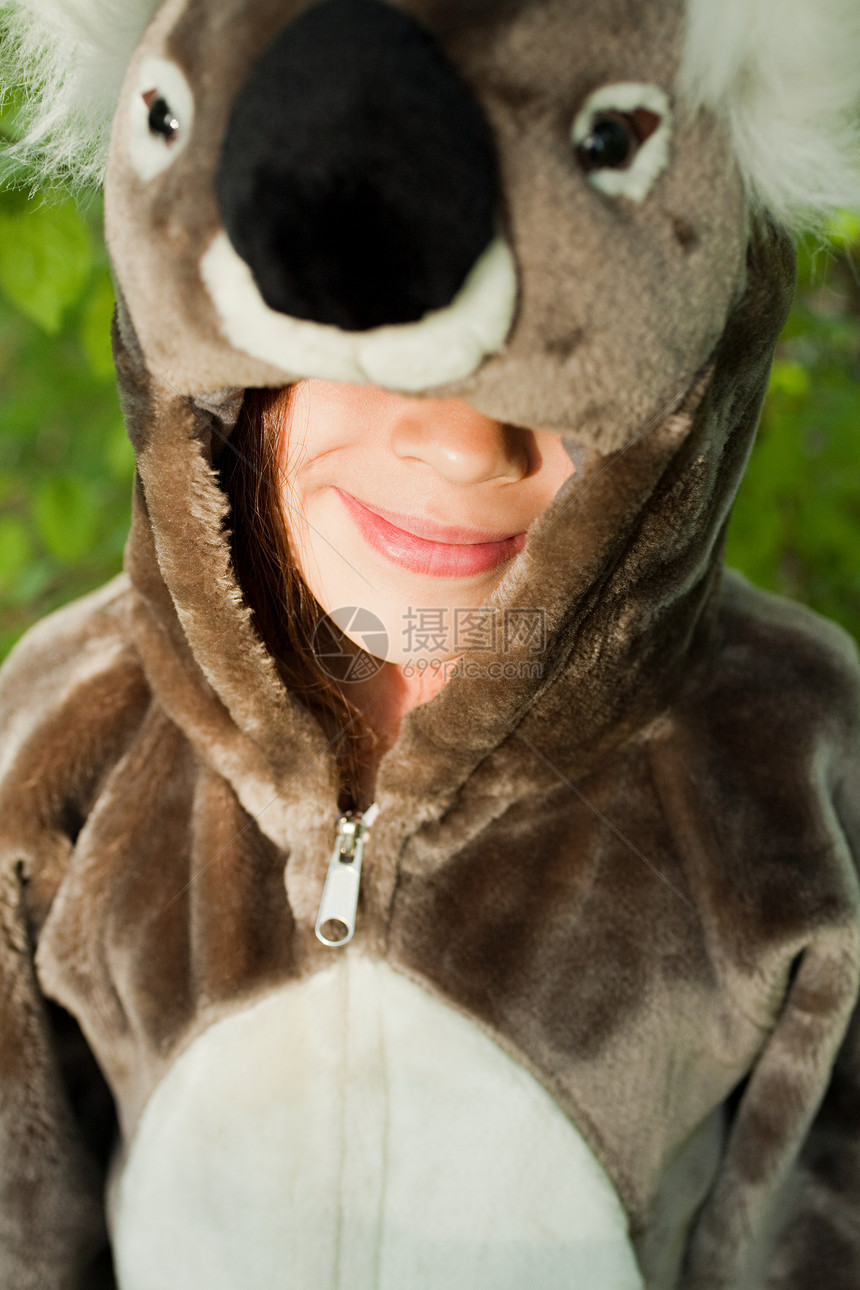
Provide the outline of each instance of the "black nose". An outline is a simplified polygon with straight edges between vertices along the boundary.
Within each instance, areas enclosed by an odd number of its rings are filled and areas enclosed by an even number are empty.
[[[254,66],[234,105],[220,159],[218,194],[224,226],[236,251],[248,263],[266,304],[281,313],[354,331],[413,321],[450,303],[494,235],[499,187],[495,151],[489,127],[473,95],[428,36],[411,18],[380,0],[326,0],[306,10],[280,33]]]

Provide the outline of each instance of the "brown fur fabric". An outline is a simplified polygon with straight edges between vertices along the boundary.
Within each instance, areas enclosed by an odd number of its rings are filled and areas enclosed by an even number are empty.
[[[582,1133],[619,1192],[647,1290],[853,1290],[860,1281],[860,1040],[857,1033],[860,671],[854,646],[839,629],[721,568],[723,533],[756,428],[775,344],[789,308],[794,266],[789,239],[765,222],[751,227],[721,130],[703,116],[684,123],[673,141],[676,163],[647,203],[625,215],[572,182],[546,134],[547,102],[598,64],[606,80],[671,80],[677,60],[679,4],[614,4],[595,44],[571,42],[572,5],[559,2],[417,0],[397,6],[423,19],[480,98],[499,142],[509,230],[520,276],[519,310],[507,347],[450,390],[501,418],[564,428],[584,462],[532,529],[492,602],[499,609],[542,607],[548,627],[543,676],[502,682],[459,672],[432,701],[410,713],[376,777],[380,814],[367,848],[354,952],[378,958],[469,1018],[537,1079]],[[43,622],[16,649],[0,675],[0,1280],[10,1290],[92,1290],[105,1237],[104,1171],[87,1109],[94,1069],[81,1087],[57,1018],[72,1017],[117,1106],[120,1160],[151,1096],[180,1053],[211,1024],[332,961],[312,932],[337,815],[336,769],[320,726],[283,687],[234,578],[214,457],[234,424],[244,388],[291,377],[230,349],[203,293],[197,261],[217,222],[210,180],[227,106],[208,117],[178,167],[146,189],[124,162],[127,89],[114,141],[107,213],[120,294],[114,341],[125,415],[138,458],[132,528],[122,577]],[[166,48],[224,106],[277,21],[308,6],[295,3],[224,3],[212,28],[213,0],[170,1],[144,40],[141,56]],[[215,38],[231,54],[226,77],[208,76]],[[526,645],[495,655],[498,663],[530,657]],[[559,220],[560,193],[576,215]]]
[[[456,676],[434,701],[412,712],[378,775],[380,818],[369,849],[357,943],[466,1012],[541,1080],[586,1135],[622,1196],[649,1285],[812,1287],[826,1248],[843,1268],[854,1222],[842,1185],[854,1155],[840,1152],[858,1069],[841,1040],[856,1000],[859,956],[855,866],[858,678],[853,649],[839,630],[718,570],[721,532],[753,431],[772,347],[785,313],[791,272],[784,245],[770,233],[751,252],[748,288],[710,364],[686,402],[618,459],[595,459],[541,518],[497,599],[504,605],[539,603],[548,607],[550,672],[542,681],[502,685]],[[174,1052],[225,1010],[327,960],[311,933],[335,815],[333,767],[316,723],[281,690],[231,577],[205,417],[148,381],[127,325],[116,343],[127,414],[138,448],[139,480],[126,576],[44,623],[22,643],[3,672],[3,1159],[4,1285],[69,1286],[98,1239],[98,1179],[75,1126],[41,999],[54,999],[76,1017],[113,1091],[125,1139]]]

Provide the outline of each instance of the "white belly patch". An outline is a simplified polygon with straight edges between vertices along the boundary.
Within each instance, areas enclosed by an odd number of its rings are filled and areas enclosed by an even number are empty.
[[[111,1222],[120,1290],[533,1290],[641,1290],[643,1284],[629,1240],[622,1206],[606,1173],[574,1126],[534,1078],[464,1016],[380,962],[345,950],[330,967],[308,980],[288,985],[206,1030],[175,1062],[143,1111],[115,1192]]]

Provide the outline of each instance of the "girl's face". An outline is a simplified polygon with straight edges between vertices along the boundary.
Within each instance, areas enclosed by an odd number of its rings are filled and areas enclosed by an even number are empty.
[[[575,469],[557,433],[509,426],[490,420],[460,400],[426,400],[395,394],[376,387],[311,379],[300,382],[293,391],[287,426],[280,447],[280,460],[287,479],[283,508],[301,573],[318,602],[357,646],[391,663],[423,666],[456,658],[466,648],[470,609],[480,609],[524,544],[526,532]]]

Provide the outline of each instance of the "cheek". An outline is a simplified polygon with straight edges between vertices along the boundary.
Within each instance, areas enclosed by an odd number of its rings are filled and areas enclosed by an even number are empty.
[[[317,579],[314,572],[318,562],[318,521],[313,504],[309,509],[308,500],[299,477],[290,477],[283,486],[281,497],[282,513],[289,536],[291,548],[305,582],[314,590]]]
[[[344,605],[361,599],[361,588],[366,585],[363,567],[362,552],[358,551],[355,536],[349,529],[349,520],[332,489],[306,487],[303,472],[298,473],[284,501],[284,512],[291,536],[293,549],[302,577],[325,612],[329,612]],[[365,600],[372,596],[369,586]]]
[[[547,501],[552,500],[567,480],[575,473],[576,467],[574,461],[565,446],[561,434],[549,432],[546,436],[546,441],[541,443],[542,467],[545,476]]]

